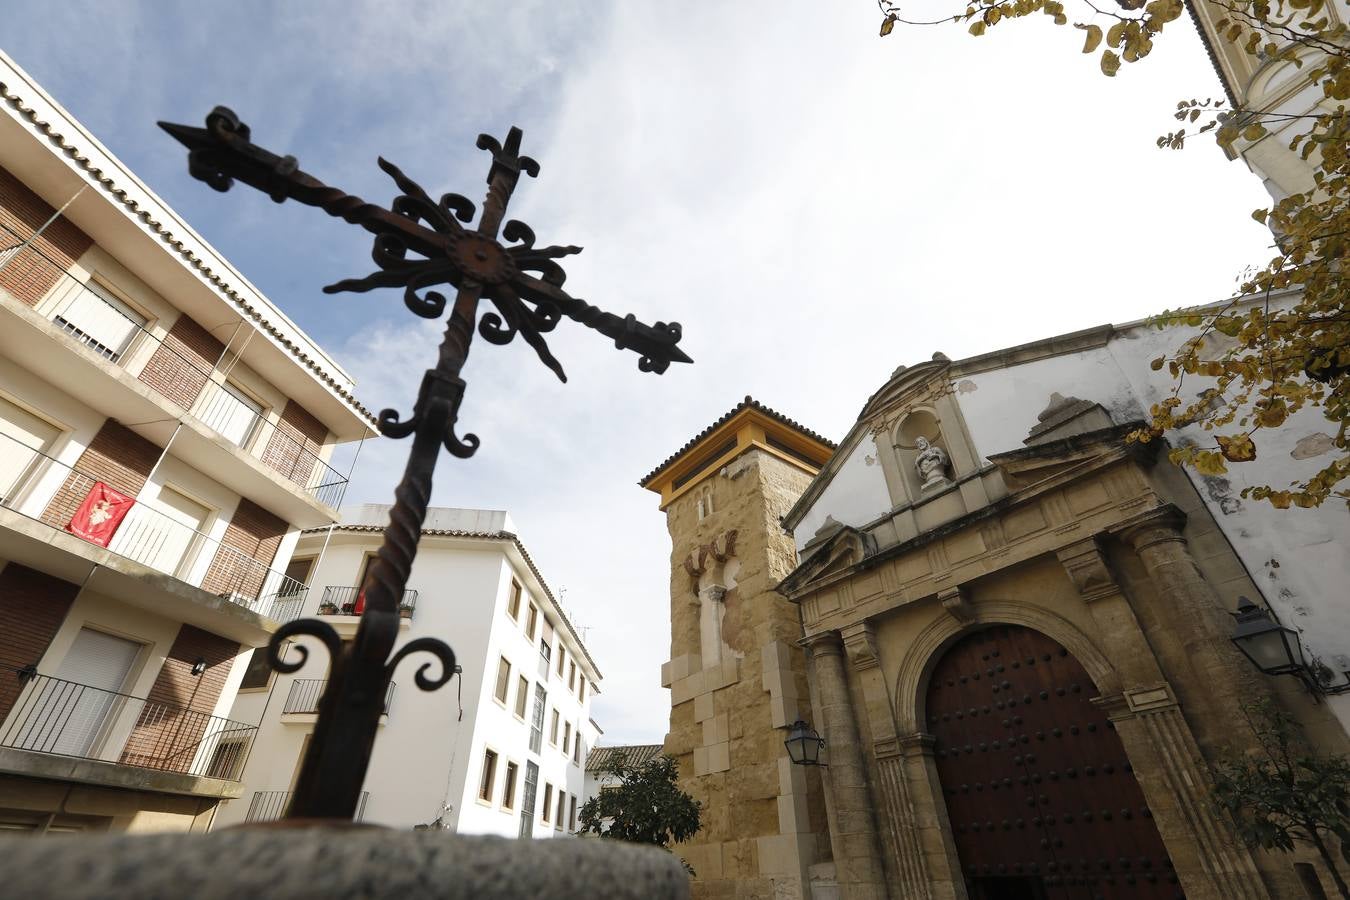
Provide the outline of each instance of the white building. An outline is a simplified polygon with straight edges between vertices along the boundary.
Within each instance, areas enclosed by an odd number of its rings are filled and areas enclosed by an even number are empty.
[[[0,53],[0,389],[0,830],[205,829],[218,801],[240,795],[239,774],[253,736],[252,723],[229,719],[247,656],[299,610],[303,585],[287,573],[300,531],[333,523],[347,479],[328,464],[335,444],[373,434],[373,418],[352,399],[352,379],[10,59]]]
[[[585,781],[580,807],[607,788],[619,786],[623,781],[607,770],[620,754],[628,766],[637,766],[647,762],[663,752],[663,744],[645,744],[643,745],[623,745],[596,747],[589,752],[585,767]]]
[[[437,637],[450,644],[463,673],[436,693],[417,690],[412,675],[425,660],[410,656],[397,671],[365,783],[362,820],[405,829],[434,822],[462,832],[541,837],[573,832],[583,790],[583,762],[599,736],[589,712],[601,675],[517,536],[506,512],[443,508],[430,510],[406,590],[400,645],[418,637]],[[328,661],[317,643],[306,668],[293,675],[278,675],[258,666],[240,691],[232,716],[261,725],[245,774],[245,797],[221,808],[216,826],[273,818],[284,812],[314,720]],[[297,549],[293,571],[308,584],[303,614],[321,616],[345,638],[356,634],[359,590],[388,520],[389,505],[345,507],[340,525],[305,532]]]

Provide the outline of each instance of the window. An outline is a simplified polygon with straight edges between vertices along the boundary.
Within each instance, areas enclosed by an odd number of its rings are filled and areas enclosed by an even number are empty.
[[[550,814],[550,806],[552,799],[553,785],[546,783],[545,788],[541,814],[541,820],[546,824],[548,823]]]
[[[526,774],[524,785],[524,794],[521,804],[520,823],[518,835],[521,838],[531,837],[533,832],[533,822],[535,811],[539,769],[535,763],[527,762]]]
[[[566,657],[566,651],[560,642],[557,651],[557,675],[561,678],[564,672],[564,664]]]
[[[577,810],[576,797],[574,794],[569,800],[569,811],[568,818],[569,824],[568,829],[571,833],[576,831],[576,814]]]
[[[511,591],[507,609],[508,614],[512,620],[518,620],[521,601],[521,594],[522,590],[520,584],[513,580],[511,586]]]
[[[556,746],[558,741],[558,735],[560,719],[559,712],[556,708],[552,712],[550,732],[550,744]]]
[[[529,604],[526,631],[526,635],[529,640],[533,641],[536,629],[538,616],[538,608],[532,603]]]
[[[111,292],[94,282],[90,282],[57,310],[53,318],[55,324],[73,337],[112,362],[118,362],[147,322],[146,318],[114,296]]]
[[[505,704],[509,689],[509,682],[511,671],[511,665],[504,657],[500,657],[496,683],[494,694],[495,698],[500,702]]]
[[[11,506],[22,493],[30,476],[34,475],[45,460],[43,454],[52,444],[61,431],[57,426],[0,396],[0,500]]]
[[[573,746],[573,763],[579,765],[582,751],[582,740],[579,728]]]
[[[525,716],[527,708],[529,685],[528,680],[523,676],[519,676],[515,710],[515,715],[523,720]]]
[[[255,433],[263,413],[263,405],[246,394],[242,389],[232,382],[217,382],[213,380],[209,382],[197,403],[195,413],[198,419],[238,446],[247,446]]]
[[[500,806],[504,809],[514,809],[514,798],[517,778],[518,768],[517,764],[509,761],[506,767],[502,801]]]
[[[586,679],[584,675],[580,678],[579,687],[579,702],[584,705],[586,698]]]
[[[563,755],[568,755],[571,744],[571,740],[572,726],[570,722],[564,723],[564,736],[562,746]]]
[[[267,647],[261,647],[254,650],[250,656],[239,690],[250,690],[265,689],[271,681],[272,671],[267,659]]]
[[[568,671],[568,688],[570,692],[575,689],[576,669],[575,661],[569,664]]]
[[[542,685],[536,685],[534,707],[532,718],[530,740],[529,744],[530,750],[537,754],[541,751],[545,709],[547,692]]]
[[[484,756],[479,794],[479,799],[486,802],[491,802],[495,777],[495,771],[498,757],[495,751],[487,749]]]
[[[565,805],[566,793],[560,789],[558,793],[555,815],[555,828],[561,829],[565,810]]]

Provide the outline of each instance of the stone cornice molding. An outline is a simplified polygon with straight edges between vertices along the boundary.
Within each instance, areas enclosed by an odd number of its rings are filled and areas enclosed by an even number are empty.
[[[923,732],[914,732],[897,738],[897,742],[901,756],[910,757],[922,755],[929,756],[933,754],[937,738],[931,734]]]

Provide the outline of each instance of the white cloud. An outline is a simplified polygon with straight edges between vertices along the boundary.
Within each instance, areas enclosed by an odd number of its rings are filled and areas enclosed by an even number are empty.
[[[534,225],[541,241],[587,245],[585,254],[568,262],[568,289],[611,311],[682,322],[694,364],[656,378],[636,372],[633,359],[577,326],[563,326],[550,341],[573,381],[560,387],[523,346],[474,348],[462,424],[485,441],[475,460],[441,464],[436,503],[508,507],[549,580],[562,587],[606,676],[596,714],[610,742],[660,740],[667,727],[668,701],[657,671],[669,654],[670,543],[654,496],[635,488],[634,481],[747,392],[829,435],[841,436],[866,398],[896,365],[926,359],[936,349],[957,357],[1222,295],[1239,266],[1261,255],[1267,238],[1246,216],[1263,198],[1258,183],[1207,145],[1166,155],[1151,144],[1177,98],[1217,87],[1193,35],[1167,35],[1150,60],[1107,82],[1077,50],[1075,32],[1022,23],[977,42],[955,29],[930,29],[877,40],[871,5],[779,3],[774,6],[692,5],[674,17],[655,4],[620,4],[578,57],[559,62],[561,104],[547,134],[527,128],[526,147],[544,166],[540,179],[522,183],[512,212]],[[429,345],[417,350],[396,394],[410,403]],[[361,490],[383,497],[394,475],[365,467]]]

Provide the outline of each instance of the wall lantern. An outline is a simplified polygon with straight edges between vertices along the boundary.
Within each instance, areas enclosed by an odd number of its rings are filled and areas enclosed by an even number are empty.
[[[819,761],[820,753],[825,744],[824,739],[804,721],[798,719],[790,727],[789,736],[784,742],[792,763],[796,765],[820,766],[828,765]]]
[[[1231,641],[1259,670],[1268,675],[1290,674],[1298,677],[1313,694],[1338,694],[1350,690],[1350,673],[1346,673],[1346,683],[1329,686],[1330,672],[1319,664],[1315,669],[1307,665],[1297,632],[1274,621],[1267,610],[1257,606],[1244,596],[1240,596],[1237,612],[1232,614],[1236,621]]]
[[[194,676],[201,676],[205,671],[207,667],[207,661],[202,657],[198,657],[194,662],[191,669],[191,674]]]

